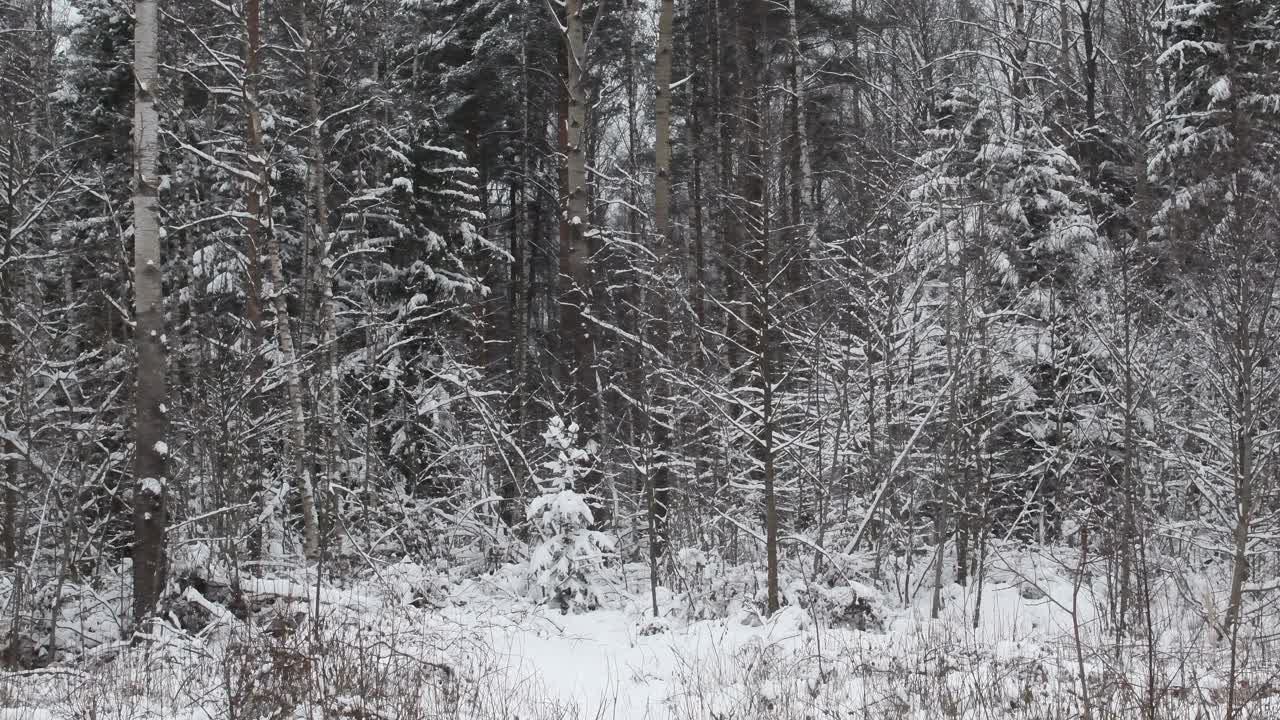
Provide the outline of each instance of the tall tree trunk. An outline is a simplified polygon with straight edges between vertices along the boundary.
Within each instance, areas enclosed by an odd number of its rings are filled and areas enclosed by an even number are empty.
[[[7,459],[3,464],[3,506],[1,522],[3,522],[3,533],[0,537],[0,569],[8,569],[14,567],[17,558],[20,530],[18,526],[18,509],[22,480],[17,449],[12,443],[6,440],[0,444],[0,450]]]
[[[1098,52],[1094,24],[1094,0],[1089,0],[1080,6],[1079,10],[1084,54],[1083,80],[1085,85],[1086,103],[1086,119],[1091,128],[1097,123],[1098,67]],[[1102,0],[1099,10],[1100,16],[1105,17],[1106,13],[1106,1]]]
[[[790,75],[791,153],[790,164],[791,180],[790,195],[792,222],[795,227],[792,267],[795,281],[807,301],[807,293],[810,253],[814,232],[811,208],[812,171],[807,134],[804,59],[799,36],[796,0],[789,0],[788,40],[790,59]]]
[[[631,446],[636,446],[637,439],[649,437],[655,430],[653,417],[652,368],[641,341],[655,327],[646,324],[645,309],[651,297],[642,281],[642,274],[634,261],[622,256],[624,268],[621,280],[626,290],[618,311],[620,324],[631,337],[631,352],[620,356],[620,368],[626,375],[626,395],[632,398],[646,398],[643,406],[628,412],[619,407],[614,411],[618,416],[627,418],[631,421],[625,429]],[[639,128],[640,112],[636,54],[634,43],[627,41],[624,50],[627,127],[627,174],[633,180],[627,181],[627,202],[626,215],[628,236],[634,242],[642,242],[640,203],[641,183],[634,181],[640,170],[638,155],[640,143]],[[634,477],[634,491],[652,496],[651,475],[638,467]],[[624,0],[625,23],[634,28],[638,26],[636,4],[633,0]],[[659,257],[664,257],[662,249],[662,230],[659,225],[656,252]],[[607,307],[607,292],[599,297],[598,306]],[[653,524],[651,501],[647,509],[649,524]],[[653,324],[661,324],[663,319],[655,316]],[[655,142],[655,148],[659,148],[662,141],[659,137]],[[610,397],[617,397],[619,393],[611,393]],[[659,49],[662,42],[659,30]]]
[[[655,114],[655,224],[662,243],[667,244],[672,241],[672,225],[670,215],[672,154],[670,132],[672,97],[671,89],[674,0],[662,0],[659,20],[655,75],[656,91]]]
[[[704,182],[703,171],[704,147],[703,122],[708,102],[715,102],[707,74],[716,72],[714,67],[709,67],[707,72],[699,72],[691,80],[686,111],[686,140],[689,146],[691,167],[689,201],[692,214],[691,241],[688,259],[691,263],[691,300],[698,329],[703,327],[706,316],[705,300],[706,286],[706,261],[704,215]],[[686,30],[682,38],[685,61],[689,67],[705,67],[714,61],[710,50],[711,34],[708,30],[710,11],[703,3],[684,3],[681,24]]]
[[[513,218],[517,227],[511,238],[511,267],[509,333],[512,345],[510,354],[511,392],[508,401],[508,420],[514,426],[517,443],[523,439],[527,404],[529,305],[529,266],[527,249],[536,221],[533,210],[534,198],[530,159],[532,140],[530,131],[532,106],[530,95],[530,75],[528,45],[528,29],[531,21],[528,5],[524,3],[521,44],[521,172],[518,191],[513,187]],[[521,498],[523,490],[523,463],[511,464],[511,474],[502,485],[500,516],[508,526],[515,526],[522,516]]]
[[[320,40],[316,30],[324,24],[315,22],[303,11],[303,32],[306,39],[305,67],[309,130],[309,200],[311,219],[311,238],[316,250],[315,283],[319,292],[318,322],[321,328],[321,347],[324,355],[325,369],[320,396],[320,427],[325,428],[323,498],[334,500],[329,489],[341,482],[342,466],[339,460],[343,422],[340,413],[340,376],[337,359],[337,331],[335,302],[333,293],[335,280],[331,238],[328,231],[327,168],[322,125],[319,74]],[[329,527],[335,528],[338,517],[333,515]],[[336,507],[329,507],[330,512],[336,512]]]
[[[743,262],[741,256],[746,247],[743,223],[732,199],[739,182],[733,149],[739,140],[741,88],[740,83],[741,65],[739,0],[716,0],[716,14],[714,32],[716,36],[716,115],[718,123],[719,186],[718,190],[719,230],[719,273],[725,299],[724,330],[726,336],[725,359],[731,371],[730,384],[735,387],[741,386],[743,333],[740,304]]]
[[[1031,32],[1026,15],[1026,0],[1011,0],[1014,25],[1011,39],[1010,62],[1010,76],[1011,94],[1017,106],[1014,115],[1015,130],[1020,127],[1024,113],[1021,105],[1030,92],[1027,75],[1027,63],[1030,52],[1031,40]]]
[[[135,268],[134,272],[137,362],[134,515],[133,578],[134,584],[133,607],[134,622],[140,626],[154,610],[164,588],[167,556],[165,543],[167,482],[166,471],[166,372],[157,171],[159,148],[158,115],[153,94],[158,80],[158,13],[156,0],[136,0],[134,45],[135,109],[133,125],[134,167],[133,187]]]
[[[662,0],[659,21],[655,75],[656,93],[655,116],[655,221],[659,239],[659,256],[666,258],[674,255],[671,247],[673,232],[670,209],[671,195],[671,164],[672,156],[670,130],[672,95],[671,89],[674,0]],[[658,459],[650,480],[651,560],[655,571],[657,558],[663,553],[667,544],[666,522],[669,504],[670,484],[670,472],[669,465],[671,416],[661,416],[651,422]],[[666,345],[670,337],[669,327],[665,321],[659,321],[656,336]],[[656,319],[664,313],[659,309],[653,314]],[[659,383],[666,395],[664,383]]]
[[[585,319],[592,290],[590,247],[587,231],[590,220],[588,204],[585,149],[583,145],[586,116],[586,102],[582,63],[585,58],[582,0],[567,0],[565,23],[565,71],[567,102],[564,122],[565,182],[565,200],[559,261],[561,281],[569,285],[562,294],[560,330],[562,352],[566,355],[565,368],[570,410],[579,424],[580,436],[590,444],[597,443],[599,404],[595,386],[593,335]],[[585,492],[594,492],[600,480],[599,472],[594,470],[585,474]],[[597,504],[597,520],[602,523],[603,504]]]
[[[1058,75],[1060,107],[1063,111],[1067,110],[1072,90],[1072,75],[1070,25],[1070,15],[1067,5],[1067,0],[1058,0],[1058,55]]]
[[[1260,484],[1257,465],[1259,425],[1264,422],[1260,417],[1259,375],[1260,357],[1266,357],[1266,325],[1274,295],[1274,286],[1263,292],[1248,286],[1254,270],[1248,241],[1243,237],[1252,230],[1237,226],[1231,230],[1236,234],[1234,267],[1219,270],[1227,278],[1224,282],[1230,289],[1223,293],[1227,299],[1223,304],[1234,317],[1225,318],[1222,335],[1229,338],[1227,374],[1233,393],[1234,406],[1230,408],[1232,450],[1231,465],[1235,506],[1235,523],[1232,529],[1232,571],[1227,613],[1221,633],[1229,634],[1234,652],[1244,605],[1243,590],[1251,574],[1249,541],[1253,531],[1256,491]],[[1228,707],[1228,718],[1234,708]]]
[[[249,156],[250,171],[257,177],[262,178],[264,171],[265,160],[263,153],[261,112],[258,103],[259,56],[261,51],[261,17],[260,0],[246,0],[245,11],[246,43],[243,99],[247,122],[247,148]],[[245,314],[251,328],[255,350],[260,339],[259,330],[261,323],[261,282],[260,251],[262,187],[260,181],[247,188],[246,249],[247,265]]]
[[[18,349],[13,325],[18,298],[14,271],[16,248],[15,238],[16,212],[16,183],[13,163],[18,154],[17,131],[11,115],[7,123],[9,168],[5,175],[4,214],[0,218],[3,222],[4,245],[0,254],[0,312],[4,313],[0,322],[0,372],[4,373],[5,381],[16,387],[18,381]],[[3,508],[2,513],[3,533],[0,537],[0,569],[12,568],[16,562],[19,531],[17,527],[19,492],[21,482],[18,449],[9,439],[0,441],[0,466],[3,470]]]
[[[692,301],[695,318],[700,329],[704,326],[706,318],[706,258],[703,215],[703,187],[701,113],[699,109],[693,108],[690,117],[693,157],[692,179],[693,237],[692,259],[693,263]]]
[[[16,247],[15,238],[16,210],[14,161],[18,153],[15,122],[10,114],[8,125],[8,157],[10,165],[7,169],[3,220],[4,245],[0,254],[0,309],[4,314],[0,319],[0,352],[4,353],[0,368],[16,391],[21,392],[18,374],[18,348],[13,325],[18,298],[13,270]],[[0,466],[3,470],[3,533],[0,537],[0,570],[13,571],[9,602],[12,610],[9,638],[0,651],[16,657],[19,640],[19,620],[23,605],[23,567],[16,562],[20,548],[19,508],[22,482],[18,448],[8,434],[0,443]]]
[[[778,512],[775,483],[774,413],[774,353],[773,262],[770,232],[764,128],[766,109],[763,77],[767,69],[766,43],[768,14],[762,0],[741,0],[740,49],[741,53],[740,112],[746,136],[739,176],[745,230],[752,246],[752,276],[754,298],[751,315],[755,342],[757,391],[761,404],[761,430],[754,444],[757,463],[761,471],[764,494],[767,565],[767,609],[771,613],[779,609],[778,566]]]
[[[589,330],[583,317],[591,288],[590,251],[586,235],[590,216],[587,200],[587,182],[584,141],[586,117],[586,98],[581,64],[585,55],[582,12],[582,0],[566,0],[566,82],[568,101],[566,121],[566,216],[568,245],[560,253],[561,271],[570,285],[564,306],[566,316],[562,322],[562,332],[572,350],[571,373],[575,404],[584,410],[595,405],[592,395],[591,339]]]
[[[1256,272],[1253,263],[1251,241],[1244,238],[1258,231],[1238,225],[1233,229],[1235,246],[1231,251],[1235,256],[1234,267],[1220,269],[1227,286],[1225,308],[1234,316],[1226,319],[1223,335],[1229,338],[1227,377],[1233,396],[1228,415],[1232,446],[1231,473],[1233,479],[1234,525],[1231,529],[1232,541],[1231,576],[1227,612],[1218,637],[1229,641],[1228,695],[1225,719],[1231,720],[1237,716],[1237,678],[1244,649],[1240,645],[1245,606],[1245,586],[1253,574],[1250,543],[1258,510],[1257,498],[1262,488],[1266,452],[1258,447],[1259,428],[1265,423],[1266,379],[1259,373],[1264,358],[1274,355],[1274,347],[1268,347],[1268,319],[1274,307],[1276,266]],[[1247,197],[1247,181],[1237,180],[1242,197]],[[1259,280],[1264,284],[1264,288],[1248,287]],[[1270,275],[1269,280],[1260,280],[1262,274]],[[1238,216],[1245,215],[1237,203]]]
[[[246,119],[246,142],[249,170],[257,180],[246,187],[246,238],[245,319],[248,323],[251,383],[261,383],[263,372],[261,281],[262,180],[265,176],[265,161],[262,137],[262,123],[258,97],[259,63],[261,48],[261,0],[245,0],[245,69],[242,97]],[[244,453],[248,460],[244,471],[256,517],[249,531],[249,556],[255,560],[261,559],[265,536],[273,524],[262,522],[269,512],[268,492],[262,481],[264,470],[259,459],[262,455],[260,440],[256,433],[249,433]],[[264,414],[261,393],[255,392],[250,395],[247,406],[253,423]]]
[[[1135,368],[1137,353],[1134,323],[1138,305],[1138,282],[1135,263],[1148,245],[1153,199],[1148,172],[1148,144],[1141,132],[1148,124],[1147,105],[1152,92],[1146,75],[1147,58],[1144,52],[1128,83],[1135,99],[1134,134],[1130,141],[1133,152],[1133,171],[1136,183],[1133,205],[1133,240],[1120,257],[1120,271],[1122,314],[1122,374],[1121,397],[1123,404],[1121,491],[1123,498],[1120,559],[1121,605],[1116,641],[1119,648],[1123,638],[1121,634],[1128,623],[1125,610],[1143,605],[1133,596],[1132,559],[1129,549],[1137,542],[1140,550],[1139,560],[1144,559],[1146,543],[1139,535],[1140,482],[1136,481],[1137,441],[1135,435],[1138,407],[1138,389]],[[1082,16],[1086,54],[1086,82],[1091,97],[1095,91],[1096,59],[1093,47],[1091,14],[1085,11]],[[1154,697],[1154,677],[1148,676],[1148,696]],[[1154,651],[1152,639],[1148,637],[1148,652]],[[1150,608],[1144,608],[1142,615],[1149,618]],[[1138,573],[1145,572],[1145,563],[1138,568]],[[1090,121],[1092,125],[1094,110],[1090,107]],[[1148,667],[1149,672],[1155,671],[1153,664]]]
[[[268,295],[273,305],[279,356],[285,373],[289,411],[287,430],[289,467],[297,484],[303,524],[303,550],[307,559],[316,557],[319,545],[318,525],[312,477],[304,458],[306,447],[306,424],[302,398],[301,373],[293,342],[289,309],[287,303],[287,284],[284,277],[279,239],[269,231],[267,245],[271,288]]]
[[[288,284],[284,276],[281,245],[268,220],[267,233],[267,260],[271,286],[267,296],[273,305],[278,354],[285,373],[288,403],[287,442],[287,466],[293,474],[299,496],[303,526],[303,553],[309,559],[317,557],[319,548],[319,530],[314,489],[309,466],[305,460],[306,444],[306,421],[303,407],[301,369],[293,341],[290,313],[287,300]],[[309,44],[313,39],[310,32],[309,3],[305,2],[301,5],[303,33]],[[269,197],[268,176],[264,173],[260,182],[265,196]]]

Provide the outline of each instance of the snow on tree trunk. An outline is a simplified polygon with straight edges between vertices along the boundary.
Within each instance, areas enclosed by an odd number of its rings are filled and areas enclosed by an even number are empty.
[[[325,487],[327,491],[340,481],[342,470],[340,459],[340,376],[337,359],[337,323],[333,288],[335,280],[332,242],[329,234],[325,150],[323,142],[318,60],[316,24],[304,12],[303,31],[306,38],[305,68],[309,131],[309,165],[308,169],[311,234],[318,255],[316,265],[316,283],[320,291],[319,321],[321,328],[321,347],[324,353],[325,373],[321,398],[321,425],[325,430]]]
[[[165,406],[166,392],[166,372],[158,194],[160,179],[157,174],[159,143],[158,115],[154,95],[158,78],[157,43],[157,3],[153,0],[137,0],[135,34],[135,107],[133,131],[135,153],[133,185],[134,229],[135,342],[138,360],[135,405],[136,414],[133,573],[133,610],[135,623],[142,624],[153,611],[164,588],[166,569],[166,531],[167,459]]]
[[[288,466],[298,490],[303,522],[303,551],[306,558],[314,558],[318,555],[319,543],[318,523],[312,477],[304,458],[306,446],[306,420],[303,407],[301,371],[300,363],[294,348],[290,314],[287,301],[288,285],[284,275],[280,241],[268,218],[266,231],[267,261],[270,278],[270,291],[268,295],[274,308],[276,337],[278,348],[278,360],[285,372],[288,402],[287,449]],[[268,173],[263,172],[263,194],[271,192],[264,185]]]
[[[655,220],[661,249],[672,252],[673,228],[670,215],[672,154],[670,132],[670,124],[672,97],[671,90],[674,0],[662,0],[655,69],[656,91],[655,119],[656,123],[655,152],[656,171],[655,184]],[[649,482],[648,513],[650,524],[650,538],[651,582],[656,583],[657,559],[662,555],[667,543],[667,520],[670,498],[670,417],[662,416],[650,421],[656,447],[656,464]],[[671,337],[667,321],[659,320],[657,329],[660,342],[666,345]],[[669,389],[663,382],[662,396],[670,395]],[[663,314],[660,310],[654,316],[661,319]]]
[[[588,231],[591,216],[588,208],[585,137],[587,102],[583,63],[586,57],[581,0],[567,0],[565,7],[565,86],[567,94],[567,107],[564,120],[565,185],[559,265],[562,283],[568,283],[560,304],[560,343],[569,408],[578,418],[589,443],[597,431],[599,400],[597,396],[595,377],[594,339],[586,318],[592,285],[591,255]],[[579,490],[586,492],[594,491],[599,482],[599,473],[588,471]],[[603,512],[603,505],[596,504],[597,512]]]

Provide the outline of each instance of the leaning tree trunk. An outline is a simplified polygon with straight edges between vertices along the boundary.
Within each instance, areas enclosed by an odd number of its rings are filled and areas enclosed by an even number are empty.
[[[135,108],[133,134],[135,156],[133,181],[136,327],[135,340],[138,362],[135,399],[136,419],[133,573],[134,588],[133,609],[135,623],[140,625],[154,610],[164,587],[166,568],[166,420],[163,409],[166,396],[166,370],[158,197],[158,115],[153,94],[158,75],[157,44],[157,0],[137,0],[135,8]]]

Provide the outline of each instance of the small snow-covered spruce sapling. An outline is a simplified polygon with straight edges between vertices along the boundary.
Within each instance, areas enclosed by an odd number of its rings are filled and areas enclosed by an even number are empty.
[[[575,490],[581,476],[587,472],[591,458],[590,450],[579,447],[576,442],[578,430],[577,424],[565,425],[561,418],[553,418],[542,437],[555,454],[544,466],[548,472],[538,481],[542,492],[529,503],[528,517],[539,540],[530,557],[528,593],[530,598],[560,608],[562,612],[582,612],[599,608],[601,596],[598,585],[606,568],[616,559],[616,540],[608,534],[591,529],[594,519],[585,495]]]

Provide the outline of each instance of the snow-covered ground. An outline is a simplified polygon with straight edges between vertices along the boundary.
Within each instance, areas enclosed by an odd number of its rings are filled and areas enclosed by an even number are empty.
[[[72,663],[0,678],[0,720],[60,718],[519,718],[523,720],[566,718],[755,720],[759,718],[1018,718],[1048,720],[1083,717],[1138,718],[1145,698],[1156,695],[1160,718],[1216,718],[1225,714],[1229,658],[1199,610],[1185,603],[1186,583],[1165,582],[1152,605],[1156,645],[1134,637],[1115,638],[1100,612],[1098,580],[1076,583],[1064,564],[1021,555],[1016,561],[994,562],[980,590],[951,585],[943,589],[941,617],[929,620],[932,588],[925,586],[911,604],[876,600],[877,619],[862,631],[797,601],[767,619],[744,603],[719,617],[687,620],[689,596],[663,589],[658,595],[661,619],[654,620],[642,578],[617,587],[602,610],[572,615],[521,600],[497,576],[451,583],[430,603],[412,602],[435,576],[413,565],[393,566],[376,581],[341,588],[321,587],[319,615],[309,611],[317,594],[304,578],[259,580],[246,589],[283,598],[267,614],[281,621],[245,625],[225,614],[195,636],[162,626],[144,648],[106,644]],[[1266,617],[1260,617],[1236,694],[1245,718],[1280,718]]]

